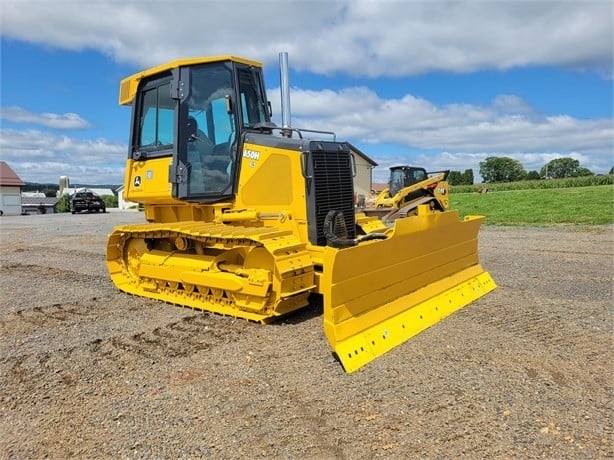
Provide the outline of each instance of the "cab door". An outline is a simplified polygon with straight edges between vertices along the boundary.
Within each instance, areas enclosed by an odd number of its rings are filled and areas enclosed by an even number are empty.
[[[125,174],[124,188],[126,200],[143,203],[152,202],[159,203],[172,201],[171,190],[169,183],[169,170],[175,150],[177,100],[172,97],[172,77],[170,73],[166,76],[146,82],[139,88],[139,93],[134,104],[129,156]]]

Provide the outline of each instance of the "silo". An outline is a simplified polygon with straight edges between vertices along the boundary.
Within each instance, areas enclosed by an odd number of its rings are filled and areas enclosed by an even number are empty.
[[[59,190],[58,194],[60,199],[62,197],[64,193],[64,189],[68,189],[70,187],[69,182],[69,178],[66,176],[60,176],[59,183]]]

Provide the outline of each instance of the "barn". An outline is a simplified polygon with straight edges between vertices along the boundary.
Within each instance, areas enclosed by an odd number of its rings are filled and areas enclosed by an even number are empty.
[[[18,215],[22,214],[21,189],[25,184],[5,161],[0,161],[0,215]]]

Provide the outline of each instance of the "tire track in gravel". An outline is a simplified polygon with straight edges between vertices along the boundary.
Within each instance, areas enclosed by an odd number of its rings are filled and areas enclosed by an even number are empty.
[[[69,269],[43,266],[36,264],[10,263],[0,265],[0,275],[7,276],[7,275],[22,276],[32,278],[47,278],[59,281],[74,281],[74,278],[78,277],[82,277],[87,280],[88,275],[85,275],[77,271]],[[103,278],[98,275],[99,280]]]
[[[0,335],[6,337],[11,334],[21,334],[31,332],[36,329],[51,328],[57,327],[61,325],[83,324],[84,321],[95,319],[96,314],[95,310],[83,308],[83,304],[69,304],[63,305],[55,302],[51,305],[20,309],[0,317]]]
[[[103,276],[99,271],[92,273],[85,273],[68,268],[43,266],[39,264],[19,263],[5,263],[0,266],[0,276],[2,288],[11,291],[15,291],[19,292],[16,285],[21,284],[35,290],[38,286],[45,287],[47,283],[52,284],[58,292],[58,283],[77,283],[81,291],[84,288],[94,288],[99,291],[101,284],[112,285],[107,276]],[[34,278],[36,284],[31,284]],[[64,291],[65,294],[69,291]]]
[[[101,256],[99,247],[94,247],[92,251],[70,247],[52,247],[48,241],[45,246],[29,247],[23,247],[19,246],[10,252],[4,252],[0,261],[0,268],[11,267],[17,267],[21,265],[32,267],[40,267],[40,269],[52,269],[73,272],[86,275],[99,275],[106,272],[105,259]]]
[[[235,330],[231,325],[221,325],[217,321],[212,321],[208,314],[198,313],[184,318],[177,321],[127,336],[115,336],[90,342],[88,346],[90,352],[114,360],[120,355],[128,354],[137,359],[144,358],[150,360],[163,360],[189,356],[218,345],[236,342],[240,337],[240,331]]]
[[[9,330],[8,325],[15,320],[18,313],[24,317],[33,321],[36,316],[28,317],[27,310],[36,309],[39,313],[43,311],[50,312],[56,310],[54,318],[59,321],[59,309],[66,308],[67,317],[70,312],[86,315],[88,309],[98,307],[94,304],[103,302],[116,291],[111,282],[98,272],[90,274],[84,274],[71,269],[47,267],[36,264],[11,262],[0,265],[0,291],[12,293],[3,298],[0,302],[0,327]],[[46,315],[38,315],[42,324]]]
[[[538,303],[534,302],[528,302],[529,308],[517,308],[508,314],[490,315],[484,315],[479,318],[479,326],[491,328],[498,334],[503,334],[511,338],[529,340],[540,346],[556,347],[572,345],[577,348],[588,350],[596,350],[596,346],[605,352],[609,341],[605,340],[609,334],[606,328],[599,328],[593,317],[592,321],[595,325],[588,334],[587,327],[582,327],[580,313],[575,313],[573,307],[581,307],[574,302],[566,312],[555,302],[544,302],[543,300]],[[505,309],[508,305],[500,305],[501,309]],[[604,316],[602,324],[607,325],[606,320]]]
[[[22,348],[26,353],[8,355],[4,353],[0,359],[0,368],[8,371],[0,380],[6,383],[0,387],[11,388],[15,385],[29,385],[32,392],[44,383],[43,376],[62,373],[70,363],[83,362],[94,364],[107,359],[115,364],[142,362],[157,362],[187,357],[208,349],[229,344],[238,340],[242,336],[235,323],[223,325],[206,314],[198,313],[154,328],[129,334],[113,335],[88,341],[79,345],[67,346],[59,343],[56,349],[41,350],[37,348],[32,349]],[[96,374],[96,366],[92,366],[86,373]]]

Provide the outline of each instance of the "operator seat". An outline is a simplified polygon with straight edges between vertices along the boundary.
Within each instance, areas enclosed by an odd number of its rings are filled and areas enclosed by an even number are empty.
[[[227,142],[215,146],[213,143],[203,131],[198,128],[197,120],[190,115],[187,119],[186,131],[188,150],[188,161],[191,165],[190,176],[191,192],[196,193],[208,192],[217,193],[222,193],[229,185],[230,177],[227,170],[230,160],[228,149],[230,149]]]
[[[198,128],[198,124],[195,118],[190,115],[187,120],[186,133],[188,144],[188,150],[191,147],[199,152],[199,154],[210,154],[213,150],[213,144],[206,134],[202,130]]]
[[[185,134],[187,139],[187,160],[190,166],[190,189],[191,193],[201,193],[205,192],[205,186],[204,173],[206,169],[205,164],[205,157],[212,152],[213,148],[212,144],[203,131],[198,128],[198,123],[194,117],[190,116],[187,119]]]

